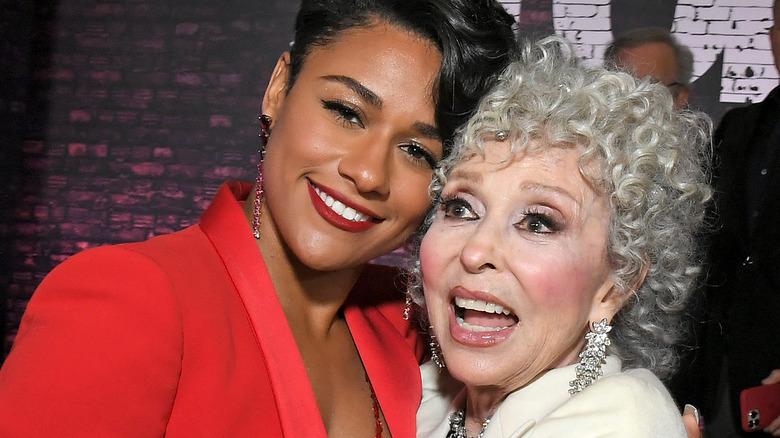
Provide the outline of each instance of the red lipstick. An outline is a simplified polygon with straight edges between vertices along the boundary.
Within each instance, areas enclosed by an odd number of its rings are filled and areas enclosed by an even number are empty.
[[[361,232],[367,230],[381,222],[374,213],[362,207],[356,205],[348,201],[341,195],[323,186],[317,185],[318,189],[338,201],[364,215],[369,216],[369,219],[365,221],[355,221],[347,219],[337,213],[322,200],[315,189],[314,185],[309,181],[308,189],[311,200],[315,210],[324,219],[332,225],[342,230],[350,232]]]

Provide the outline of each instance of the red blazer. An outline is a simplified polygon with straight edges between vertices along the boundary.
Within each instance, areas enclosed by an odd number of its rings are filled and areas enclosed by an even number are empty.
[[[229,183],[222,187],[198,226],[140,243],[103,247],[79,253],[51,272],[31,299],[12,350],[0,371],[0,437],[308,437],[327,437],[305,368],[240,204],[252,188],[246,183]],[[345,317],[394,438],[415,437],[415,415],[422,393],[417,361],[422,354],[416,331],[402,320],[403,296],[395,287],[397,270],[375,266],[368,267],[346,304]]]

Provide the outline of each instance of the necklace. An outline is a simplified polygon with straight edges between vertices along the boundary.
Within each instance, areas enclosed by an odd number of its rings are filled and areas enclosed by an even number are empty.
[[[460,410],[453,413],[449,418],[450,424],[450,430],[445,438],[468,438],[465,423],[465,414],[464,410]],[[483,421],[481,429],[476,438],[483,438],[484,433],[490,422],[490,418],[487,418]]]
[[[380,410],[378,400],[375,393],[367,374],[366,372],[366,381],[369,387],[372,401],[372,407],[375,420],[376,432],[374,438],[383,438],[382,434],[383,430],[383,423],[380,417]]]

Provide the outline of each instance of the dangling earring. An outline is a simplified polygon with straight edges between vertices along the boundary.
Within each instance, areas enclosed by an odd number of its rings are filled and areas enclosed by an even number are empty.
[[[407,288],[405,300],[405,305],[403,315],[403,319],[407,321],[410,319],[412,310],[412,303],[413,303],[410,290]]]
[[[415,274],[409,273],[406,279],[407,286],[406,290],[405,299],[405,305],[403,315],[403,319],[407,321],[411,318],[412,313],[413,309],[413,301],[411,292],[412,286],[415,282],[416,278]]]
[[[433,330],[432,324],[429,328],[429,334],[430,340],[429,345],[431,352],[431,359],[437,366],[439,373],[446,367],[441,354],[441,350]]]
[[[261,145],[259,153],[258,171],[256,181],[252,228],[255,239],[260,239],[260,219],[263,191],[263,165],[265,153],[265,149],[271,132],[270,127],[272,121],[269,115],[263,114],[259,118],[261,125],[261,133],[259,134],[261,141]]]
[[[576,367],[576,379],[571,381],[569,392],[572,395],[581,391],[594,382],[603,375],[601,367],[605,361],[606,353],[606,348],[612,344],[607,334],[613,328],[608,324],[608,320],[605,317],[600,323],[593,322],[591,330],[585,337],[587,342],[585,348],[579,355],[581,359],[580,363]]]

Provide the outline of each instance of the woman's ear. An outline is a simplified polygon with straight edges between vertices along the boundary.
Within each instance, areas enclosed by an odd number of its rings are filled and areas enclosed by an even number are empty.
[[[284,52],[279,58],[273,71],[268,85],[265,92],[262,104],[262,112],[274,119],[280,110],[286,97],[289,77],[290,73],[290,52]]]
[[[631,284],[629,290],[620,290],[609,278],[599,290],[594,298],[594,305],[591,314],[590,322],[597,321],[601,321],[604,317],[610,321],[622,308],[642,285],[649,271],[650,264],[649,260],[645,260],[640,273]]]

